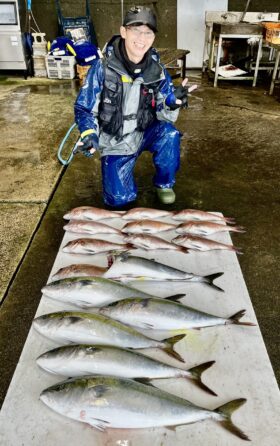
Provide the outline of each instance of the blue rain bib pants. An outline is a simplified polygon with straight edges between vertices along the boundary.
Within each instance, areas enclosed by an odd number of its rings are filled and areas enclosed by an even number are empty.
[[[172,188],[175,183],[175,175],[179,168],[180,164],[180,142],[181,134],[170,122],[160,121],[156,120],[145,130],[142,143],[139,149],[135,154],[129,155],[108,155],[101,158],[102,168],[102,174],[103,196],[105,204],[114,207],[122,206],[136,199],[137,195],[137,187],[134,180],[133,172],[135,165],[137,159],[144,150],[150,151],[153,155],[153,161],[156,172],[153,179],[154,186],[160,188]]]

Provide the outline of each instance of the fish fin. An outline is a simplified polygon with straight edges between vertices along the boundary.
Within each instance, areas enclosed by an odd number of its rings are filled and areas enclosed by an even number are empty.
[[[210,361],[201,364],[190,369],[187,371],[191,374],[195,384],[202,389],[211,394],[215,396],[217,396],[217,394],[213,391],[201,381],[201,377],[202,373],[212,366],[216,362],[214,361]]]
[[[232,225],[234,225],[236,223],[235,218],[227,217],[225,217],[223,218],[226,223]]]
[[[206,281],[207,285],[211,286],[211,287],[220,291],[224,292],[224,290],[212,282],[215,282],[213,281],[220,277],[225,273],[221,272],[217,272],[219,273],[211,274],[203,277],[207,280]]]
[[[238,325],[255,326],[257,325],[255,323],[247,322],[240,322],[239,319],[245,315],[246,311],[244,308],[243,310],[241,310],[236,313],[229,318],[229,323],[237,324]]]
[[[241,398],[239,399],[233,400],[215,409],[214,412],[215,412],[223,416],[223,420],[218,422],[223,426],[223,427],[231,432],[238,437],[244,440],[251,441],[247,435],[240,429],[235,425],[233,423],[231,419],[231,416],[235,410],[236,410],[244,404],[247,400],[245,398]]]
[[[231,231],[241,233],[245,233],[246,231],[245,227],[241,226],[234,226],[228,229]]]
[[[141,377],[137,378],[133,378],[133,380],[143,384],[148,385],[154,387],[156,387],[150,382],[152,381],[148,378]]]
[[[179,361],[181,362],[185,362],[183,358],[175,351],[174,350],[174,345],[181,340],[187,335],[185,334],[181,334],[170,338],[165,339],[161,342],[165,343],[165,347],[163,349],[169,356],[173,357]]]
[[[176,302],[181,299],[185,297],[187,295],[185,294],[175,294],[177,295],[173,295],[165,297],[164,299],[167,300],[174,302]]]
[[[171,431],[176,432],[176,427],[178,426],[164,426],[166,429]]]
[[[188,254],[189,253],[189,249],[179,245],[175,245],[178,246],[178,249],[180,252]]]
[[[105,432],[106,430],[109,426],[108,426],[110,423],[104,420],[94,418],[90,418],[89,423],[91,426],[98,430],[102,432]]]

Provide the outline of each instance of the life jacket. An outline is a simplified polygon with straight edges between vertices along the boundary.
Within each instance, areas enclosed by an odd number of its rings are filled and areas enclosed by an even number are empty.
[[[131,115],[123,116],[123,86],[122,75],[111,69],[107,65],[105,59],[104,64],[104,69],[105,79],[103,87],[99,109],[99,125],[102,130],[108,134],[113,135],[118,138],[122,137],[123,125],[124,120],[137,119],[137,126],[136,130],[143,131],[156,119],[156,103],[155,98],[159,89],[159,82],[151,83],[147,85],[143,84],[140,85],[140,96],[138,110],[136,115],[132,114]]]

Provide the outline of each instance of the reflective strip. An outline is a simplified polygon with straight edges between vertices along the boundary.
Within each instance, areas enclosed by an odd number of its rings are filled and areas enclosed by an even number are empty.
[[[121,78],[122,82],[125,83],[132,83],[133,81],[131,78],[126,76],[127,75],[122,75]]]
[[[92,129],[88,129],[81,133],[81,138],[85,138],[84,137],[94,133],[97,133]]]
[[[66,46],[68,50],[72,55],[76,56],[76,53],[73,47],[68,43],[67,42]]]

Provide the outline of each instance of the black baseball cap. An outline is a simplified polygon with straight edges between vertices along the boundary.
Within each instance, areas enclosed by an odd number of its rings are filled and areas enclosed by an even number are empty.
[[[150,8],[141,6],[135,6],[128,10],[124,18],[123,25],[123,26],[127,26],[135,24],[139,25],[146,25],[150,28],[155,32],[157,32],[157,21],[156,17],[154,13]]]

